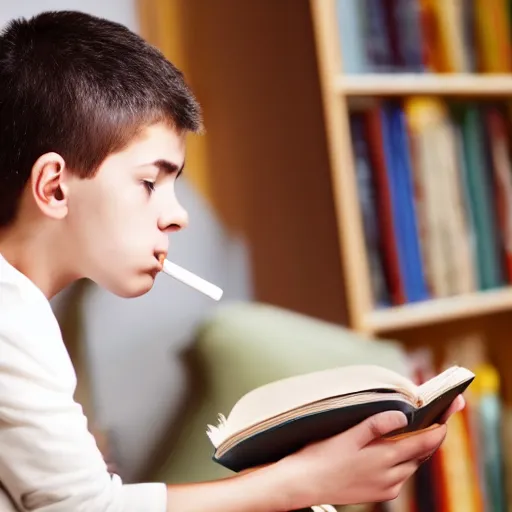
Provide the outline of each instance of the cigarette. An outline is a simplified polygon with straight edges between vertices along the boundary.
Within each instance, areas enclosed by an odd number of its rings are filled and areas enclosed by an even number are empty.
[[[223,290],[215,285],[201,278],[189,271],[166,259],[163,259],[163,272],[183,283],[199,291],[217,301],[223,296]]]

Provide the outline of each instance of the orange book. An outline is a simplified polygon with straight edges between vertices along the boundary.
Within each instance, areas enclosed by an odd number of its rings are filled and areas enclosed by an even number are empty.
[[[475,0],[475,18],[477,39],[479,67],[482,73],[506,73],[511,71],[511,34],[508,22],[509,19],[505,0]]]
[[[425,42],[424,48],[425,50],[425,65],[427,69],[433,72],[441,72],[445,67],[443,56],[440,34],[440,30],[438,22],[436,4],[437,0],[419,0],[420,10],[420,16]]]
[[[443,482],[442,486],[443,494],[443,511],[450,512],[485,512],[485,506],[481,490],[481,484],[477,464],[477,457],[474,451],[474,444],[471,438],[478,434],[472,431],[468,419],[470,405],[468,404],[463,412],[455,415],[450,419],[450,424],[445,441],[440,449],[440,464],[442,468]]]
[[[446,439],[440,450],[440,464],[444,480],[443,489],[445,502],[443,512],[486,512],[486,493],[483,466],[480,457],[480,425],[478,411],[478,398],[471,388],[465,393],[466,405],[464,410],[451,418]],[[473,369],[478,366],[485,356],[485,345],[478,335],[470,335],[466,338],[462,338],[446,344],[446,365],[452,364],[456,361],[463,362]]]

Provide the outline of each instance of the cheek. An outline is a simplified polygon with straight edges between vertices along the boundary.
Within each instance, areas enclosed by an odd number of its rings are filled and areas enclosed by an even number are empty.
[[[153,232],[151,228],[151,209],[146,198],[134,195],[130,196],[127,195],[104,209],[103,214],[99,220],[100,224],[100,230],[103,231],[105,239],[109,239],[111,245],[115,244],[117,247],[116,253],[124,252],[124,258],[130,258],[130,253],[139,252],[148,248]]]
[[[78,235],[82,254],[88,254],[97,265],[115,260],[121,265],[124,260],[127,264],[142,251],[148,251],[151,247],[151,239],[150,220],[152,211],[145,190],[139,190],[137,186],[125,187],[122,191],[118,188],[113,191],[110,187],[104,187],[98,186],[84,194],[77,208],[70,210],[72,221],[72,228]]]

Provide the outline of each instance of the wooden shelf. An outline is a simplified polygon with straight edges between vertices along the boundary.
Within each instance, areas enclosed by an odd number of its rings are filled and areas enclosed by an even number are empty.
[[[434,94],[443,95],[478,96],[501,96],[512,95],[512,74],[490,74],[486,75],[470,74],[413,74],[390,74],[346,75],[340,74],[334,78],[334,87],[337,92],[349,96],[380,95]]]
[[[372,312],[367,317],[368,328],[371,332],[380,333],[415,327],[431,325],[431,324],[511,310],[512,310],[512,286],[498,290],[478,292],[473,294],[432,300],[424,302],[389,308]]]

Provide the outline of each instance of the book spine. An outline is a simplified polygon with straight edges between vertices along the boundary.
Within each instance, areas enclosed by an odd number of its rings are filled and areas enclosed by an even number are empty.
[[[383,263],[381,257],[381,248],[382,244],[378,227],[378,217],[376,205],[376,199],[374,177],[374,172],[372,171],[367,140],[365,136],[365,119],[363,114],[353,114],[350,119],[351,131],[354,144],[354,158],[356,165],[356,169],[359,199],[361,207],[366,249],[369,261],[374,302],[375,307],[384,307],[390,305],[390,298],[384,273]]]
[[[435,98],[408,98],[400,102],[383,100],[358,114],[357,129],[352,124],[352,136],[366,244],[376,307],[386,307],[497,288],[512,283],[512,204],[511,121],[500,101],[491,107],[474,102],[445,101]]]

